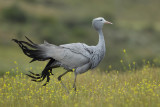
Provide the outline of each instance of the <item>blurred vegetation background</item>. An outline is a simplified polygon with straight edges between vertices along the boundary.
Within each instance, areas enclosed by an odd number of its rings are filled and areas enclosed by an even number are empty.
[[[43,40],[47,40],[49,42],[57,45],[76,42],[80,42],[85,43],[89,45],[96,45],[98,41],[98,36],[97,32],[93,29],[91,25],[92,19],[100,16],[113,23],[113,25],[105,25],[103,29],[105,37],[106,43],[107,52],[105,58],[102,62],[99,67],[104,70],[115,69],[119,70],[123,70],[125,65],[127,69],[129,64],[135,65],[136,61],[136,68],[140,68],[146,63],[151,63],[155,66],[160,66],[160,5],[159,7],[160,1],[158,0],[94,0],[0,0],[0,70],[1,74],[15,67],[14,61],[16,61],[22,69],[28,68],[34,65],[44,65],[44,62],[36,62],[32,64],[28,63],[31,59],[24,55],[17,45],[10,40],[13,38],[24,40],[24,36],[28,37],[37,43],[43,43]],[[124,49],[126,50],[126,54],[123,53]]]

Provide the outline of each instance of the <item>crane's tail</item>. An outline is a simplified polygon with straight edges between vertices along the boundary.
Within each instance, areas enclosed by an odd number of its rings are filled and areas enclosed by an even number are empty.
[[[12,39],[13,41],[17,43],[22,50],[24,54],[31,58],[33,58],[30,62],[30,63],[37,60],[40,61],[42,61],[47,60],[52,58],[48,57],[47,57],[45,53],[46,53],[45,50],[42,49],[39,45],[34,43],[29,39],[26,37],[26,38],[29,42],[24,41],[20,41],[16,39]]]

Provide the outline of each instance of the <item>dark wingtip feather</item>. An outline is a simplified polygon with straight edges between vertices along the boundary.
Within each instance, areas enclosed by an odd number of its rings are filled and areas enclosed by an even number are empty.
[[[26,75],[34,79],[39,79],[43,77],[39,76],[41,77],[37,77],[27,74]]]
[[[37,60],[33,58],[29,63],[31,63]]]
[[[48,83],[46,81],[46,83],[41,86],[46,86]]]
[[[27,36],[24,37],[31,43],[35,45],[37,45],[31,41]]]
[[[36,74],[30,71],[27,72],[29,72],[33,75],[37,76],[41,76],[41,74]]]
[[[41,86],[45,86],[49,83],[50,79],[50,74],[47,74],[47,79],[46,83]]]
[[[15,42],[18,43],[18,40],[14,39],[11,40]]]

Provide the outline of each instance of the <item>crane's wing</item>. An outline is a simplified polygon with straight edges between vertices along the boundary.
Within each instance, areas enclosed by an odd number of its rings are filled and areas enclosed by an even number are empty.
[[[78,52],[74,51],[70,50],[72,49],[61,47],[62,46],[58,46],[51,44],[48,43],[46,44],[47,43],[43,44],[40,45],[41,49],[45,51],[46,52],[46,56],[51,57],[56,60],[62,63],[63,64],[68,66],[69,67],[74,68],[79,67],[89,62],[89,57],[86,56]]]
[[[83,43],[73,43],[69,44],[64,44],[59,46],[67,49],[70,49],[71,51],[76,53],[81,54],[89,58],[91,58],[91,54],[93,53],[93,46],[89,46]]]
[[[26,55],[34,59],[32,61],[38,60],[41,61],[41,60],[54,59],[58,61],[63,65],[61,66],[66,66],[71,69],[74,68],[79,67],[89,62],[89,56],[88,58],[86,54],[86,56],[75,50],[74,51],[68,48],[62,47],[63,46],[58,46],[45,42],[42,44],[36,44],[32,42],[32,41],[27,38],[30,43],[29,43],[25,41],[19,41],[15,39],[13,39],[21,48]],[[82,49],[82,47],[78,46],[80,47],[76,47]]]

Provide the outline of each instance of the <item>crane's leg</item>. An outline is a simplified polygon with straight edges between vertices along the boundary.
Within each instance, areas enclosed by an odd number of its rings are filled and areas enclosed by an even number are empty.
[[[75,71],[75,75],[73,87],[76,92],[76,83],[77,73]]]
[[[71,72],[67,70],[67,71],[62,74],[58,77],[58,79],[61,83],[64,88],[66,89],[67,93],[69,93],[68,89],[66,87],[62,81],[61,78],[63,76],[69,72]]]
[[[75,73],[75,75],[73,87],[76,92],[76,82],[77,74],[81,74],[89,70],[89,69],[91,65],[92,64],[88,63],[82,66],[77,68],[74,73]]]
[[[65,72],[58,77],[58,80],[61,81],[61,77],[68,73],[70,71],[67,71]]]

